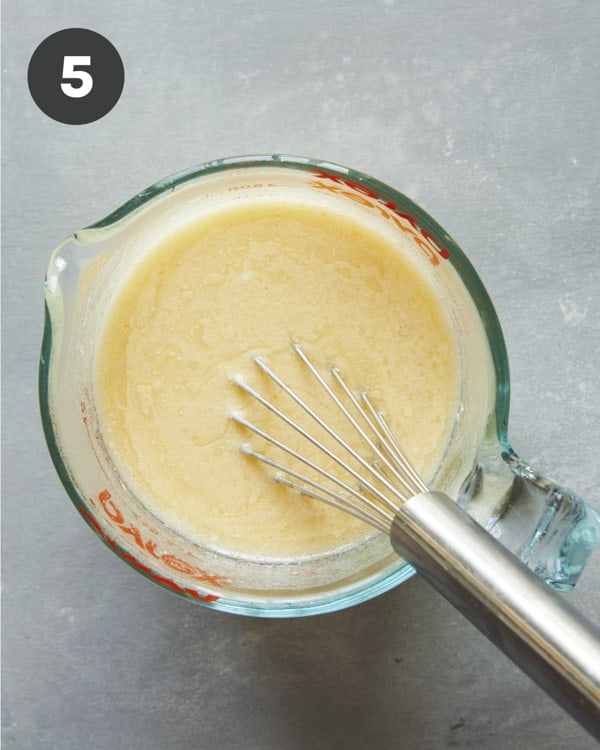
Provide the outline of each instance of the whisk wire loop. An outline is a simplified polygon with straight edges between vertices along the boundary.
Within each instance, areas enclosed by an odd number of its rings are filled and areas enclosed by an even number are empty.
[[[396,464],[399,470],[405,474],[406,478],[415,484],[411,488],[414,495],[428,490],[428,488],[407,458],[405,454],[386,421],[382,412],[375,410],[366,392],[362,392],[361,397],[363,402],[374,419],[381,429],[380,438],[383,444],[385,444],[390,456]]]
[[[236,377],[235,382],[242,389],[302,436],[330,459],[347,472],[382,503],[395,512],[397,508],[377,486],[367,479],[299,424],[279,409],[271,402],[242,380]],[[310,467],[326,478],[340,485],[341,480],[314,463],[279,440],[244,418],[239,414],[233,414],[234,420],[268,442]],[[273,378],[287,392],[322,426],[326,426],[319,416],[307,405],[272,372]],[[370,470],[375,477],[379,476],[356,451],[338,436],[331,428],[327,428],[328,433],[348,450],[353,457]],[[289,471],[281,464],[278,468],[282,471]],[[262,460],[262,454],[257,454],[253,456]],[[265,367],[264,363],[260,363],[261,369]],[[271,374],[268,368],[264,371]]]
[[[268,442],[304,464],[314,471],[354,497],[365,506],[359,508],[341,493],[332,490],[270,457],[256,451],[246,443],[239,448],[242,452],[259,460],[278,471],[274,478],[278,482],[286,485],[298,491],[302,494],[315,498],[346,511],[387,532],[393,520],[393,515],[383,509],[363,493],[283,443],[273,436],[251,423],[239,414],[233,414],[233,419],[237,422]],[[303,482],[305,486],[296,484],[285,479],[284,475],[291,476]],[[351,473],[352,469],[340,459],[338,463]],[[382,514],[387,526],[379,519]],[[308,487],[314,488],[309,491]]]
[[[292,347],[325,391],[348,420],[359,435],[366,443],[371,451],[382,461],[400,483],[405,492],[411,496],[422,490],[415,491],[406,481],[405,477],[400,474],[386,456],[386,452],[390,452],[389,447],[369,418],[357,399],[343,379],[337,366],[331,369],[331,373],[359,414],[366,422],[374,433],[379,444],[375,444],[361,427],[321,375],[305,353],[300,345],[296,343]]]
[[[334,490],[246,445],[241,449],[248,455],[277,470],[276,480],[306,496],[321,500],[345,511],[381,530],[389,533],[396,512],[408,498],[427,490],[426,486],[412,467],[395,439],[382,414],[376,411],[365,393],[360,393],[360,400],[348,386],[337,368],[332,368],[331,373],[342,393],[356,411],[358,419],[354,416],[311,361],[299,344],[295,343],[291,347],[350,424],[365,446],[369,447],[372,457],[369,461],[360,453],[311,407],[258,356],[252,361],[321,428],[367,473],[358,470],[263,395],[249,385],[238,375],[233,381],[244,391],[304,438],[358,482],[357,489],[254,424],[238,413],[232,415],[234,420],[264,440],[303,464],[335,486]],[[360,426],[359,418],[366,427]]]
[[[360,394],[361,400],[367,407],[367,412],[363,406],[344,380],[338,368],[332,368],[332,375],[355,407],[357,411],[367,424],[373,433],[377,442],[375,444],[355,425],[357,429],[377,456],[382,459],[385,465],[411,496],[427,490],[426,486],[412,467],[390,430],[381,412],[377,412],[372,405],[367,395],[363,390]]]

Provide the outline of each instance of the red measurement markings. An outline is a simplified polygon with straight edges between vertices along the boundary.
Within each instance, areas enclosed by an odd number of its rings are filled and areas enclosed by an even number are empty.
[[[393,222],[397,228],[412,239],[433,265],[438,265],[441,259],[446,259],[450,258],[450,253],[444,246],[440,245],[432,235],[420,227],[413,216],[403,212],[392,201],[384,201],[375,191],[360,183],[339,175],[334,175],[317,170],[312,172],[319,181],[310,182],[309,186],[341,195],[361,205],[374,209],[384,218]],[[330,182],[322,182],[326,179]]]
[[[103,460],[109,460],[108,455],[95,421],[95,416],[93,411],[93,407],[90,406],[91,400],[88,389],[84,388],[84,399],[80,403],[80,407],[82,415],[82,419],[86,432],[88,441],[96,459],[97,463],[105,477],[108,479],[108,474]],[[101,446],[103,455],[99,454],[98,446]]]
[[[159,552],[159,547],[155,541],[150,539],[145,539],[139,528],[132,524],[127,523],[123,514],[113,500],[109,491],[105,489],[100,492],[97,499],[101,509],[120,532],[131,536],[138,547],[177,572],[185,574],[198,581],[210,584],[218,588],[224,586],[229,583],[225,577],[212,574],[194,565],[171,553],[165,552]],[[220,597],[210,594],[202,595],[194,589],[181,586],[168,577],[160,575],[144,564],[134,556],[120,549],[114,539],[104,532],[97,520],[86,509],[81,512],[91,524],[101,538],[105,540],[114,551],[137,569],[145,573],[157,582],[162,584],[179,593],[188,595],[198,600],[207,602],[216,601]],[[90,498],[91,505],[96,506],[94,500]]]

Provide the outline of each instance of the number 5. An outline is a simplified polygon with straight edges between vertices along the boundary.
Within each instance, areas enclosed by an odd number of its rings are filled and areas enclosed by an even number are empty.
[[[82,66],[91,66],[91,56],[64,56],[63,61],[62,79],[80,80],[80,86],[75,86],[70,83],[61,83],[61,88],[64,94],[70,97],[75,98],[85,97],[91,90],[93,86],[93,78],[89,72],[75,69],[75,65]]]

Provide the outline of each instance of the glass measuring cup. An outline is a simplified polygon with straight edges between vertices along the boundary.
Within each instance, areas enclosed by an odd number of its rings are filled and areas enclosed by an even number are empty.
[[[121,282],[136,264],[165,235],[220,206],[266,193],[282,197],[300,191],[326,206],[342,203],[380,222],[410,246],[415,258],[444,301],[456,332],[462,371],[460,401],[450,439],[430,486],[455,498],[485,527],[551,585],[560,589],[572,589],[600,535],[600,514],[569,491],[540,476],[512,452],[507,435],[509,384],[507,357],[500,326],[487,293],[468,259],[439,225],[409,199],[376,180],[338,165],[291,156],[261,156],[219,160],[173,175],[142,192],[101,221],[73,235],[55,250],[48,267],[46,283],[46,318],[40,366],[40,395],[42,420],[51,456],[64,486],[81,515],[111,549],[142,574],[183,597],[223,611],[266,616],[291,616],[333,611],[373,597],[412,576],[413,569],[394,554],[386,537],[371,535],[361,543],[307,558],[272,560],[245,559],[191,542],[165,525],[148,510],[124,480],[106,446],[96,406],[95,385],[95,354],[106,313]]]

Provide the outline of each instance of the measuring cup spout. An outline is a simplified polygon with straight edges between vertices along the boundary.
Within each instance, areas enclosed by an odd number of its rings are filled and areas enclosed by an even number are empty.
[[[510,449],[498,451],[495,458],[481,457],[461,489],[458,503],[477,518],[477,508],[484,497],[487,503],[492,496],[495,503],[493,511],[485,520],[487,530],[518,557],[541,578],[557,590],[568,591],[574,588],[590,556],[600,540],[600,513],[574,493],[537,472]]]

